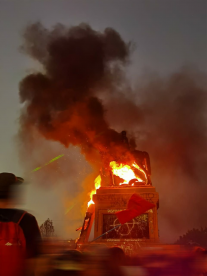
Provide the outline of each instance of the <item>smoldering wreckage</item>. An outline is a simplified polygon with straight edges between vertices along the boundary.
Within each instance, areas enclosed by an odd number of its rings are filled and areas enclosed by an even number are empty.
[[[27,27],[24,33],[24,42],[22,50],[40,63],[42,67],[41,72],[29,74],[21,81],[19,94],[23,106],[20,118],[19,140],[23,141],[24,145],[20,153],[23,157],[29,150],[31,154],[36,149],[31,147],[34,140],[33,136],[36,131],[47,140],[58,141],[66,147],[70,145],[78,146],[85,158],[98,173],[92,188],[84,222],[79,237],[76,241],[76,248],[82,250],[88,241],[92,226],[94,223],[94,243],[101,243],[110,246],[119,246],[129,255],[144,247],[159,246],[157,211],[159,207],[159,196],[151,180],[151,172],[150,159],[147,152],[137,150],[136,140],[133,136],[133,132],[129,130],[129,138],[126,131],[119,132],[110,126],[110,122],[106,117],[106,108],[104,104],[108,97],[112,101],[121,97],[125,99],[123,91],[128,88],[124,68],[129,62],[129,57],[133,47],[132,42],[126,43],[114,29],[108,27],[102,32],[94,31],[88,24],[82,24],[78,26],[67,28],[59,24],[49,31],[38,22]],[[125,209],[130,198],[133,194],[137,194],[154,205],[154,207],[120,226],[116,213]],[[126,98],[134,109],[138,110],[133,99]],[[182,73],[176,77],[182,84]],[[184,77],[184,85],[187,77]],[[118,104],[114,101],[114,107]],[[122,122],[118,122],[119,128]]]

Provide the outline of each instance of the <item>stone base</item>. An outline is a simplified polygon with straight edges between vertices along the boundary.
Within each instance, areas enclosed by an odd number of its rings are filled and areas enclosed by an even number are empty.
[[[140,247],[148,246],[159,242],[158,231],[157,210],[159,206],[159,198],[158,194],[153,186],[148,186],[134,187],[126,185],[121,186],[109,187],[101,187],[93,197],[93,201],[95,202],[95,211],[94,234],[94,239],[116,226],[119,222],[115,214],[118,211],[126,209],[127,203],[132,194],[137,193],[142,197],[156,205],[153,209],[127,223],[98,239],[95,243],[105,244],[108,246],[120,246],[126,253],[131,255],[134,252],[138,251]]]

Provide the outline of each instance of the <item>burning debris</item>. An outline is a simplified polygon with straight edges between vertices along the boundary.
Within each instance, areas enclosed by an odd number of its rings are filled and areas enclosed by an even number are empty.
[[[110,161],[110,166],[112,169],[113,174],[119,177],[124,180],[122,184],[121,182],[120,185],[125,184],[130,184],[130,181],[134,180],[140,182],[147,182],[147,176],[145,171],[143,170],[145,169],[141,169],[138,164],[134,162],[132,165],[132,166],[121,164],[119,164],[114,161],[112,161],[111,163]],[[134,185],[134,183],[131,184]],[[143,174],[142,176],[140,175]]]
[[[112,181],[112,186],[116,185],[115,182],[115,177],[118,176],[119,181],[118,185],[128,185],[132,186],[136,185],[140,186],[140,183],[144,185],[150,184],[148,182],[147,175],[144,169],[140,168],[138,164],[134,162],[131,166],[122,164],[123,163],[119,164],[117,162],[113,161],[111,161],[109,165],[110,165]],[[100,188],[101,186],[101,182],[102,178],[100,174],[94,181],[95,189],[90,193],[90,197],[91,199],[88,203],[88,208],[91,204],[95,204],[94,203],[92,199],[93,195],[96,194],[96,190]]]

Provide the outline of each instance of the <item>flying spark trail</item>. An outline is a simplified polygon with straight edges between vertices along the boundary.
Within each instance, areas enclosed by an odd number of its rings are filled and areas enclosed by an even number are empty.
[[[68,208],[65,213],[65,215],[76,205],[74,204]]]
[[[43,167],[38,167],[33,170],[32,172],[35,172],[46,166],[55,161],[59,159],[65,155],[63,154],[61,155],[60,155],[52,159],[47,163],[42,166]]]

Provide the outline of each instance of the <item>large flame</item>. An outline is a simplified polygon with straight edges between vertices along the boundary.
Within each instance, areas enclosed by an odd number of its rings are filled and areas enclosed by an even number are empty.
[[[136,179],[140,182],[143,182],[143,180],[136,175],[131,167],[133,167],[137,169],[143,173],[146,179],[147,179],[146,173],[139,167],[137,163],[133,162],[132,166],[121,164],[123,163],[119,164],[117,162],[113,161],[111,163],[110,161],[110,166],[112,169],[113,174],[120,177],[120,178],[124,179],[124,182],[121,184],[128,184],[130,180],[135,179]],[[95,204],[94,203],[92,199],[94,194],[96,194],[96,190],[100,188],[101,186],[101,177],[100,175],[94,180],[95,189],[93,189],[90,193],[90,200],[88,203],[88,208],[91,204]]]
[[[100,188],[101,184],[101,176],[100,175],[95,179],[94,183],[95,185],[95,189],[91,191],[90,196],[90,201],[88,203],[88,208],[91,204],[95,204],[94,203],[92,199],[93,195],[96,194],[96,190]]]
[[[110,166],[112,169],[113,174],[120,177],[120,178],[124,179],[124,182],[121,184],[128,184],[130,180],[135,179],[136,179],[140,182],[143,182],[143,180],[137,176],[135,174],[131,167],[131,166],[122,164],[122,163],[120,164],[114,161],[112,161],[111,163],[110,161]],[[135,168],[141,171],[144,175],[147,180],[147,178],[146,173],[135,163],[134,163],[131,165]]]

